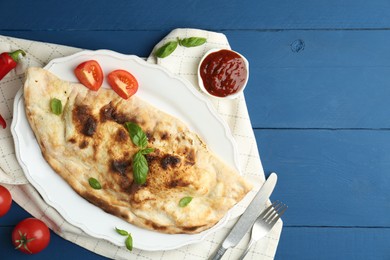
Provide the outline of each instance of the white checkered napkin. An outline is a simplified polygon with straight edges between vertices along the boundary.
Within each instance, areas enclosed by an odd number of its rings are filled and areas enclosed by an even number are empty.
[[[208,259],[222,242],[234,224],[235,220],[230,221],[226,227],[211,235],[199,243],[182,247],[176,250],[151,252],[134,249],[131,253],[124,247],[118,247],[106,241],[91,237],[78,228],[65,221],[59,213],[45,202],[33,186],[29,184],[16,160],[13,142],[9,127],[5,129],[0,129],[0,183],[5,184],[12,194],[14,201],[34,216],[44,220],[53,231],[62,237],[97,254],[115,259]],[[211,101],[218,112],[227,122],[238,145],[241,170],[245,177],[255,184],[255,189],[233,212],[234,217],[239,216],[249,203],[251,199],[264,181],[264,175],[246,106],[244,95],[235,100],[218,101],[213,99]],[[9,126],[12,119],[14,96],[22,85],[23,76],[19,75],[26,66],[44,66],[51,60],[58,57],[64,57],[79,51],[80,49],[65,46],[25,40],[15,38],[0,36],[0,50],[9,51],[23,48],[27,53],[27,57],[23,60],[23,64],[6,76],[0,83],[0,112],[5,118]],[[198,89],[196,68],[203,54],[210,48],[230,48],[227,38],[222,34],[193,29],[176,29],[166,36],[161,42],[157,44],[156,48],[172,39],[198,36],[207,38],[207,43],[201,46],[192,48],[186,48],[179,46],[171,56],[163,59],[155,59],[153,52],[148,59],[149,62],[157,63],[174,73],[188,80]],[[273,259],[276,251],[283,223],[279,222],[261,242],[258,242],[249,254],[254,259]],[[228,251],[223,259],[237,259],[244,249],[249,239],[248,233],[237,247]]]

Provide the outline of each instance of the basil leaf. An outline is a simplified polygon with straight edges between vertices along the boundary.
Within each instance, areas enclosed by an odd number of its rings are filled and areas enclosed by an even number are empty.
[[[169,42],[168,42],[161,47],[156,50],[155,55],[159,58],[164,58],[168,56],[176,49],[178,44],[177,41],[171,41]]]
[[[137,124],[131,122],[127,122],[126,121],[125,126],[127,129],[134,144],[142,149],[146,148],[148,140],[146,135],[143,131]]]
[[[91,177],[91,178],[88,179],[89,184],[93,189],[97,189],[98,190],[102,188],[101,185],[97,179]]]
[[[133,160],[133,175],[134,179],[137,184],[144,184],[146,181],[147,174],[149,170],[148,165],[148,163],[145,157],[142,153],[142,151],[139,151],[134,155]]]
[[[131,234],[129,234],[125,241],[126,248],[131,251],[132,251],[133,247],[133,240]]]
[[[191,202],[193,198],[189,196],[185,197],[183,197],[179,202],[179,206],[181,207],[185,207]]]
[[[142,149],[140,152],[144,155],[146,155],[154,151],[154,148],[144,148],[146,149]]]
[[[50,104],[51,112],[57,115],[60,115],[62,112],[62,104],[60,100],[56,98],[52,98],[50,101]]]
[[[200,37],[191,37],[187,38],[181,39],[178,40],[180,45],[186,47],[194,47],[202,45],[207,42],[206,38]]]
[[[128,236],[129,234],[127,231],[116,228],[115,227],[116,232],[121,235],[124,236]]]

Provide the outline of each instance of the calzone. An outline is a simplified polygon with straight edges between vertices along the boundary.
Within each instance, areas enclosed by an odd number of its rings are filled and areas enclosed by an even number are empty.
[[[198,233],[213,226],[237,203],[247,194],[251,187],[238,173],[209,150],[206,143],[180,120],[156,108],[136,95],[125,101],[110,89],[102,88],[98,91],[91,91],[79,83],[74,83],[61,80],[47,70],[32,67],[28,69],[24,86],[24,98],[26,115],[45,159],[55,172],[59,175],[82,197],[103,210],[137,226],[165,233]],[[126,121],[135,123],[143,130],[148,139],[148,146],[154,150],[145,155],[149,169],[146,181],[142,186],[134,182],[133,171],[133,156],[139,149],[133,142],[125,125]],[[51,99],[60,99],[63,109],[59,116],[51,111]],[[94,189],[88,181],[92,178],[99,182],[101,189]],[[179,203],[184,197],[193,199],[186,206]]]

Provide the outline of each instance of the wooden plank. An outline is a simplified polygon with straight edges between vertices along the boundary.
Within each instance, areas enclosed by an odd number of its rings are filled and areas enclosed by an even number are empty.
[[[390,40],[390,36],[387,30],[369,31],[340,31],[336,30],[322,31],[283,31],[273,32],[224,30],[223,32],[227,37],[233,49],[240,52],[246,56],[250,63],[251,75],[251,82],[253,73],[257,73],[264,69],[299,69],[356,68],[365,68],[390,67],[390,56],[386,42]],[[86,32],[80,31],[24,31],[18,30],[12,31],[0,30],[1,35],[54,43],[89,49],[107,48],[121,52],[141,55],[148,55],[152,47],[168,33],[164,30],[148,31],[90,31]],[[146,50],[143,52],[136,51],[139,49]]]
[[[389,166],[390,162],[390,131],[348,130],[255,130],[256,137],[264,169],[267,175],[274,171],[279,175],[278,183],[272,196],[272,200],[281,200],[290,207],[285,215],[283,223],[287,226],[318,226],[373,227],[390,227],[390,218],[384,216],[390,216],[390,194],[389,190],[390,184]]]
[[[250,79],[245,93],[252,121],[254,127],[263,128],[390,128],[390,121],[386,119],[390,113],[390,105],[388,97],[390,96],[390,53],[386,50],[390,35],[386,30],[381,31],[303,31],[246,33],[242,32],[228,32],[227,34],[233,47],[240,46],[240,51],[250,60]],[[298,52],[299,41],[303,42]]]
[[[297,31],[272,32],[233,31],[224,31],[235,50],[243,53],[250,60],[250,78],[248,87],[245,92],[252,123],[255,128],[349,128],[386,129],[390,128],[388,117],[390,113],[390,102],[388,102],[390,94],[390,52],[387,51],[390,35],[387,30],[375,31]],[[50,42],[84,48],[97,49],[104,48],[145,57],[149,55],[154,45],[166,34],[162,31],[122,31],[72,32],[66,31],[48,32],[0,31],[0,34]],[[296,40],[302,40],[306,46],[299,51],[293,50],[292,46],[297,46]]]
[[[262,69],[259,74],[251,73],[255,78],[245,92],[253,126],[257,128],[349,128],[386,129],[390,128],[390,122],[387,118],[390,112],[389,98],[390,94],[390,77],[390,67],[381,67],[373,68],[368,67],[354,68],[347,67],[345,68],[312,68]]]
[[[144,31],[83,31],[8,31],[0,30],[0,35],[20,38],[28,40],[45,42],[70,46],[79,48],[95,50],[100,49],[108,49],[127,54],[133,54],[142,57],[147,57],[155,45],[168,33],[161,31],[156,31],[152,32]]]
[[[390,228],[336,227],[305,227],[291,226],[287,223],[289,218],[292,207],[290,206],[284,218],[284,226],[275,259],[362,259],[385,259],[390,253],[389,248],[386,243],[390,238]],[[57,259],[69,259],[72,257],[87,259],[104,259],[74,244],[64,240],[51,231],[51,238],[50,249],[54,248],[57,250],[44,250],[39,255],[28,256],[13,250],[10,240],[10,235],[15,224],[19,221],[15,216],[22,219],[30,216],[15,203],[7,215],[1,218],[0,227],[0,245],[0,253],[1,259],[23,259],[28,257],[34,259],[45,259],[54,254]],[[3,221],[6,217],[12,215],[10,223],[6,225]],[[253,254],[253,259],[256,259],[256,254]]]
[[[390,249],[387,242],[390,240],[390,229],[366,228],[306,228],[284,227],[279,243],[275,258],[276,260],[293,259],[311,260],[312,259],[324,260],[333,259],[354,259],[358,260],[375,259],[387,259],[390,254]],[[12,231],[12,227],[0,227],[0,256],[2,260],[21,259],[33,259],[63,259],[106,259],[97,255],[63,239],[52,233],[51,241],[48,248],[35,255],[29,255],[23,254],[13,249],[10,239],[10,235]],[[250,252],[247,259],[256,259],[257,254]]]
[[[2,28],[8,30],[120,30],[158,30],[162,28],[188,27],[207,28],[215,30],[234,29],[272,29],[276,30],[283,29],[314,29],[390,28],[390,18],[388,14],[390,10],[390,3],[385,0],[375,1],[353,0],[339,1],[335,0],[323,1],[312,1],[308,0],[294,1],[269,0],[231,1],[227,4],[224,0],[208,1],[204,0],[192,1],[128,1],[124,0],[112,2],[108,1],[83,1],[69,0],[66,6],[59,1],[27,1],[15,0],[13,1],[1,1],[0,10],[4,10],[2,17]],[[23,10],[32,10],[20,14]],[[19,19],[22,14],[24,19]]]
[[[293,256],[302,255],[310,259],[316,254],[333,259],[379,259],[388,253],[387,248],[382,244],[388,241],[388,232],[390,225],[388,216],[390,212],[388,187],[390,186],[390,175],[388,175],[390,135],[390,131],[346,130],[256,130],[255,132],[264,168],[267,175],[274,170],[279,174],[279,180],[277,186],[272,196],[272,200],[280,200],[288,204],[289,208],[283,218],[284,226],[281,243],[278,250],[281,255],[277,255],[277,259],[297,259]],[[361,249],[363,243],[367,243],[366,249],[376,249],[374,255],[380,258],[363,258],[369,251],[362,253]],[[7,215],[4,219],[8,225],[16,224],[17,219],[13,217],[7,220]],[[313,229],[300,233],[305,227],[320,227],[317,232],[311,233]],[[22,213],[15,204],[12,209],[12,216]],[[379,233],[358,233],[362,230],[366,230]],[[361,252],[362,258],[345,258],[349,256],[354,256],[358,256]],[[338,227],[343,227],[340,232],[332,233]],[[20,218],[26,217],[21,214]]]
[[[371,259],[382,260],[389,259],[390,249],[388,242],[390,239],[390,229],[368,228],[306,228],[284,227],[275,257],[275,260],[295,259],[306,260],[327,260],[331,259],[338,260],[350,259],[359,260],[364,260]],[[257,259],[254,254],[253,258],[248,257],[248,259]]]

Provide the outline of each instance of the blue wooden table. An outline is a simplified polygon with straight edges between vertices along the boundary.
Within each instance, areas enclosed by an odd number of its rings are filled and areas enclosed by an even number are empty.
[[[35,1],[3,0],[0,4],[0,34],[9,36],[60,44],[89,49],[106,49],[147,57],[156,43],[174,28],[199,28],[225,33],[233,49],[245,55],[251,64],[251,75],[245,95],[263,166],[267,176],[274,170],[279,176],[279,181],[271,199],[284,201],[290,207],[284,217],[284,226],[275,259],[390,259],[390,5],[390,1],[336,0],[319,1],[289,0],[208,1],[204,0],[176,1]],[[15,251],[10,242],[10,234],[14,225],[29,214],[14,203],[9,214],[0,219],[0,259],[100,259],[96,255],[53,234],[50,246],[38,255],[26,256]]]

